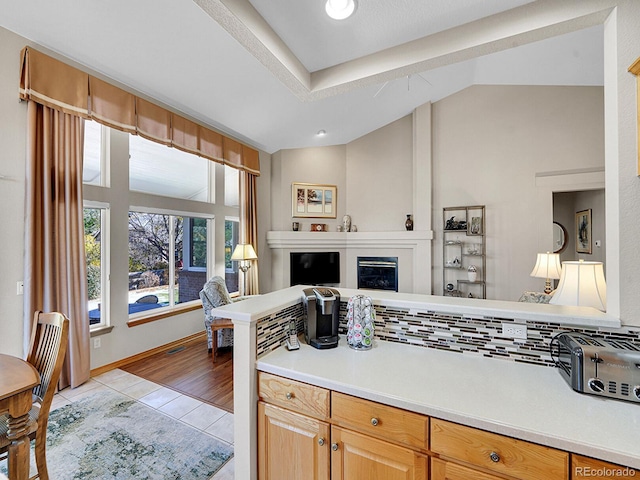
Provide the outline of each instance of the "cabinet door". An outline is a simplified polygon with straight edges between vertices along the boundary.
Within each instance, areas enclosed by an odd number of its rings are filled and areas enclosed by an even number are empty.
[[[329,439],[330,429],[327,423],[259,401],[258,406],[258,454],[259,480],[329,480],[330,470],[330,446]]]
[[[407,448],[401,447],[338,427],[332,426],[331,431],[331,466],[332,480],[426,480],[428,476],[428,470],[427,457]]]
[[[501,480],[501,477],[498,477],[452,463],[433,458],[431,460],[431,480]]]

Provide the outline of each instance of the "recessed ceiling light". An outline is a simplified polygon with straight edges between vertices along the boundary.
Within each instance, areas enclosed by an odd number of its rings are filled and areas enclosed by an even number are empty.
[[[345,19],[352,15],[355,10],[355,0],[327,0],[325,8],[327,13],[330,17],[334,19],[339,20]]]
[[[326,135],[326,131],[324,129],[317,131],[317,136],[324,136]]]

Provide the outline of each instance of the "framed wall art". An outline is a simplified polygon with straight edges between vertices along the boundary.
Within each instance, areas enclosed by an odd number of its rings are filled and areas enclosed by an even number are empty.
[[[336,218],[336,201],[337,187],[333,185],[323,185],[304,183],[292,183],[292,217],[321,218]]]
[[[575,221],[576,229],[576,252],[579,253],[592,254],[592,209],[587,209],[576,213]]]

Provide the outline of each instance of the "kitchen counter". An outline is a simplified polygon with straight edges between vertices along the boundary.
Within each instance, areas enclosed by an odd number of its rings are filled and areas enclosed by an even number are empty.
[[[263,370],[388,404],[535,442],[640,468],[639,433],[640,405],[603,399],[574,393],[553,368],[485,358],[477,353],[454,353],[378,340],[372,352],[354,352],[342,345],[337,349],[318,351],[305,345],[295,353],[278,347],[285,328],[292,316],[299,315],[303,286],[294,286],[213,309],[213,315],[232,319],[234,323],[234,417],[236,477],[250,480],[257,479],[257,368]],[[572,327],[620,328],[620,320],[592,308],[536,304],[340,288],[341,302],[359,294],[369,295],[377,307],[408,310],[407,315],[428,318],[433,312],[437,314],[474,317],[479,322],[536,322]],[[259,352],[274,351],[257,358],[259,337],[267,343]],[[506,349],[501,339],[495,349]],[[476,330],[478,337],[486,336],[486,332]],[[509,342],[508,348],[517,348],[517,344]]]
[[[423,311],[487,316],[492,317],[511,318],[519,320],[557,323],[568,326],[576,326],[610,328],[617,328],[621,326],[619,319],[591,307],[580,307],[505,301],[436,296],[432,295],[397,293],[390,291],[338,288],[342,301],[347,301],[352,295],[363,294],[371,297],[375,304],[390,307],[400,307]],[[213,315],[226,317],[240,323],[249,323],[301,301],[302,290],[310,286],[295,286],[214,309]]]
[[[258,360],[256,369],[404,409],[568,451],[573,452],[640,469],[640,405],[573,392],[556,369],[508,361],[377,340],[371,351],[356,351],[349,348],[343,336],[337,349],[317,350],[301,342],[301,350],[293,351],[279,348]]]

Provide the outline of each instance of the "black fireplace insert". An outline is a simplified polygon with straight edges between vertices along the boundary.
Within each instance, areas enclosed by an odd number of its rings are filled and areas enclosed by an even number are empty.
[[[398,291],[398,257],[357,257],[357,278],[358,288],[384,290]]]

